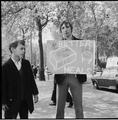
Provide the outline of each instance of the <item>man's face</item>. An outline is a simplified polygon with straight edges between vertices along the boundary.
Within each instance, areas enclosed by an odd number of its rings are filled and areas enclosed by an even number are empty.
[[[67,38],[71,36],[72,34],[71,28],[69,24],[65,24],[67,25],[63,24],[61,27],[61,29],[63,37]]]
[[[17,44],[19,45],[14,49],[13,48],[13,53],[16,57],[23,58],[23,57],[25,53],[25,46],[21,44]]]

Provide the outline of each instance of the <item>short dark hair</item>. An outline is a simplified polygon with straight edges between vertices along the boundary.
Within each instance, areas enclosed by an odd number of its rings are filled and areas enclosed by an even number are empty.
[[[11,48],[15,48],[19,45],[17,44],[23,44],[21,45],[25,46],[25,41],[23,40],[18,40],[13,42],[9,45],[9,49],[11,53],[12,53],[12,52]]]
[[[71,32],[73,30],[73,26],[72,25],[69,21],[66,20],[64,21],[60,24],[60,32],[62,32],[61,28],[64,24],[66,27],[69,23],[69,25],[71,29]]]

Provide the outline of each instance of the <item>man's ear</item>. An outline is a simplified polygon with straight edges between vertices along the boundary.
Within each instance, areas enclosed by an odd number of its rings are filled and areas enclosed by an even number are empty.
[[[11,51],[12,54],[14,52],[14,48],[12,46]]]

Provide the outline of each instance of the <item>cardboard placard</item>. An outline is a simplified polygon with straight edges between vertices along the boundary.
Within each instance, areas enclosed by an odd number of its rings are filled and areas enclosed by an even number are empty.
[[[47,42],[47,48],[46,52],[47,58],[47,66],[49,71],[55,74],[63,74],[67,73],[72,74],[86,74],[92,72],[94,68],[95,62],[95,41],[93,40],[64,40],[66,41],[61,40],[57,41],[55,40],[51,40]]]

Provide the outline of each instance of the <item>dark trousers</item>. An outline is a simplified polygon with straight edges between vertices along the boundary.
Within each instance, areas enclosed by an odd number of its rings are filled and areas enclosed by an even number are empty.
[[[51,99],[53,102],[54,103],[56,104],[56,92],[57,84],[54,80],[54,86],[52,94]],[[67,91],[67,96],[66,101],[70,103],[71,104],[73,104],[73,102],[71,94],[68,92]]]
[[[59,119],[64,119],[65,107],[67,93],[69,88],[70,88],[71,93],[72,93],[74,105],[75,112],[75,116],[77,119],[81,118],[81,120],[84,116],[83,113],[82,98],[82,85],[75,76],[76,75],[68,74],[67,74],[65,79],[64,80],[62,84],[58,84],[58,100],[57,107],[56,118]]]
[[[53,102],[54,103],[56,103],[56,89],[57,85],[54,81],[54,86],[52,94],[51,99]]]
[[[8,108],[5,112],[5,119],[16,119],[19,112],[19,114],[20,118],[23,119],[28,119],[28,105],[26,101],[22,101],[18,103],[14,103],[10,102],[8,105]]]

